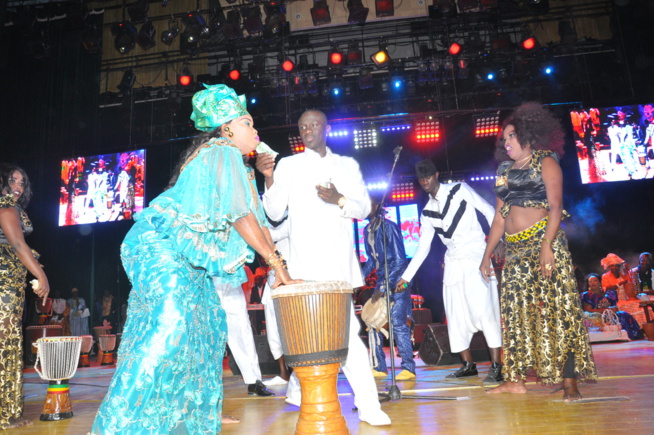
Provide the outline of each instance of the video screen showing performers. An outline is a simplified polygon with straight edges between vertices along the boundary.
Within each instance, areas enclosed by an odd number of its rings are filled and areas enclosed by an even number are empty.
[[[71,158],[61,162],[61,182],[60,193],[59,226],[64,226],[131,219],[135,213],[142,210],[144,206],[145,160],[145,149],[111,154],[104,154],[95,156]]]
[[[406,204],[397,206],[389,206],[385,207],[386,213],[386,218],[398,224],[401,230],[407,258],[412,258],[416,251],[418,244],[420,234],[419,229],[420,218],[417,204]],[[357,241],[354,248],[356,254],[358,246],[358,256],[361,263],[365,263],[368,259],[365,249],[364,238],[364,228],[370,222],[367,219],[363,220],[356,220],[354,223],[354,231]]]
[[[654,102],[641,105],[582,108],[576,108],[570,111],[570,116],[580,170],[582,184],[654,178]]]

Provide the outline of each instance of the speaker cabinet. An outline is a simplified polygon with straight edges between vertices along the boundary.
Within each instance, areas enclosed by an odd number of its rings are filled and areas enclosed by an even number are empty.
[[[458,353],[451,353],[449,339],[446,325],[442,324],[429,324],[425,330],[423,340],[418,352],[420,357],[426,365],[453,365],[461,363],[461,359]],[[475,362],[479,362],[490,361],[490,354],[486,342],[482,332],[478,332],[473,335],[470,346],[471,353]]]
[[[254,335],[255,346],[257,353],[260,368],[262,375],[280,375],[279,364],[274,358],[269,348],[269,346],[266,335]],[[231,352],[228,359],[228,364],[230,369],[234,375],[241,375],[241,371],[235,361]]]

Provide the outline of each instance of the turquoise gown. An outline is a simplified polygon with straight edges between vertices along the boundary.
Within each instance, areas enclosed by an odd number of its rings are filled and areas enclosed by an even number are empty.
[[[236,220],[253,212],[261,226],[267,224],[256,190],[253,169],[245,166],[240,151],[225,139],[214,139],[198,150],[182,171],[175,185],[160,195],[142,212],[135,217],[136,222],[125,238],[121,248],[122,263],[133,287],[129,296],[127,318],[118,355],[118,364],[107,394],[100,406],[91,431],[95,435],[140,434],[214,434],[221,431],[222,392],[222,363],[227,333],[225,314],[212,281],[212,276],[219,277],[221,282],[239,285],[246,280],[242,265],[254,259],[254,252],[232,226]]]

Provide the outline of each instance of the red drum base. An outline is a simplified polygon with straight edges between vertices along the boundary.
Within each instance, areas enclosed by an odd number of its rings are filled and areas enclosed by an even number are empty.
[[[87,353],[81,353],[80,356],[78,366],[78,368],[86,367],[90,367],[89,354]]]
[[[50,381],[49,384],[45,401],[40,417],[40,421],[57,421],[72,418],[73,414],[69,391],[69,381],[67,380]]]
[[[113,365],[114,363],[114,355],[113,351],[103,351],[103,352],[101,360],[101,365]],[[99,358],[100,360],[100,355]]]
[[[340,363],[293,368],[300,382],[302,397],[300,412],[295,434],[316,434],[347,435],[349,431],[342,413],[337,391],[337,378],[340,367]]]

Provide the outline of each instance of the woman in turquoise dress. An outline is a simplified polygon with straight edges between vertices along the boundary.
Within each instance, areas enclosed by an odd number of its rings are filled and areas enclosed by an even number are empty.
[[[225,85],[214,85],[194,95],[192,120],[202,132],[183,155],[166,191],[153,200],[149,207],[135,217],[135,223],[121,246],[121,259],[132,286],[116,371],[93,424],[92,434],[215,434],[221,431],[222,391],[222,364],[227,332],[225,314],[211,278],[217,276],[224,285],[238,285],[245,280],[243,264],[252,261],[255,249],[277,273],[279,284],[292,282],[266,228],[266,219],[255,187],[253,170],[244,164],[243,156],[255,150],[260,141],[250,116],[245,109],[245,99]]]

